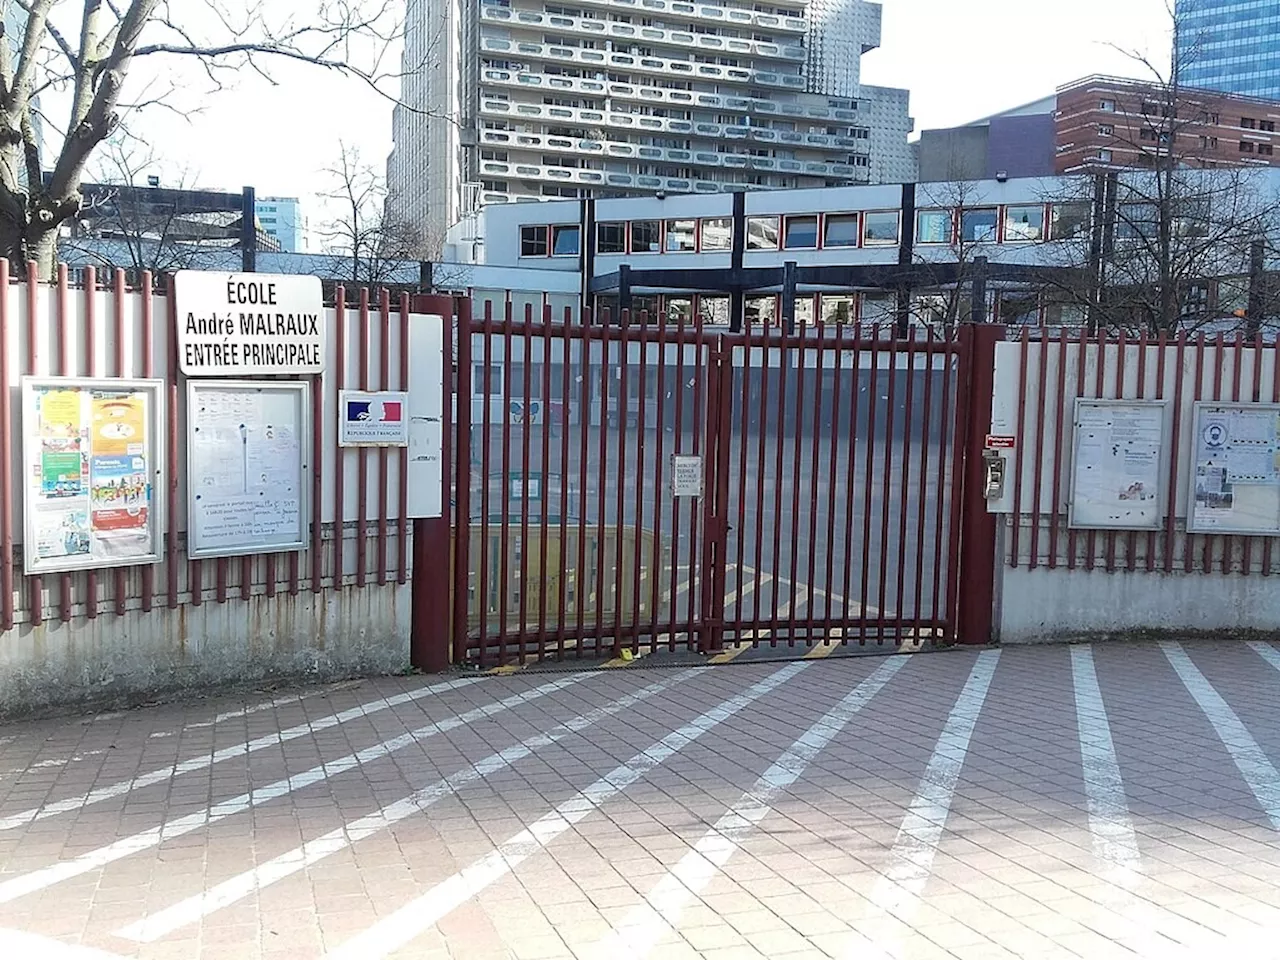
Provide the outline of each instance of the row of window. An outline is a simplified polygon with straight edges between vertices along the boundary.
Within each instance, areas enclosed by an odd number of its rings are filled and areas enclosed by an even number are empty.
[[[897,302],[894,293],[886,291],[849,291],[843,292],[797,294],[794,300],[795,324],[799,329],[819,323],[830,328],[858,322],[869,325],[893,323],[896,317]],[[631,322],[657,325],[664,316],[668,325],[692,324],[695,311],[703,326],[729,326],[729,297],[722,295],[687,295],[638,295],[632,298]],[[1032,291],[998,290],[989,295],[991,320],[1013,324],[1042,322],[1042,314],[1053,324],[1082,322],[1083,316],[1072,318],[1065,315],[1072,307],[1059,301],[1051,294]],[[948,317],[948,309],[956,309],[947,296],[927,294],[913,298],[909,314],[913,323],[939,323],[948,320],[969,320],[971,305],[966,297],[960,305],[957,316]],[[780,293],[746,295],[743,302],[743,320],[745,329],[773,328],[782,324],[782,305]],[[602,320],[606,312],[614,321],[619,316],[615,297],[599,297],[597,316]]]
[[[964,243],[1017,243],[1076,238],[1088,233],[1092,206],[1087,202],[922,209],[916,213],[916,244],[929,245]],[[836,249],[897,245],[901,239],[900,211],[866,211],[822,214],[762,215],[746,217],[745,249],[755,251]],[[727,252],[732,249],[733,222],[729,217],[599,222],[596,226],[596,253],[605,254]],[[580,249],[580,227],[576,224],[528,225],[521,227],[521,257],[577,256]]]
[[[1276,124],[1275,120],[1260,119],[1252,117],[1241,117],[1239,123],[1240,128],[1248,130],[1256,130],[1276,133]],[[1140,113],[1146,116],[1159,115],[1168,119],[1171,111],[1168,106],[1149,101],[1143,101],[1140,105]],[[1218,126],[1221,120],[1220,113],[1199,110],[1195,118],[1199,122]],[[1104,112],[1113,113],[1118,112],[1118,105],[1115,99],[1104,98],[1099,101],[1099,109]],[[1173,110],[1174,119],[1178,118],[1178,110]]]

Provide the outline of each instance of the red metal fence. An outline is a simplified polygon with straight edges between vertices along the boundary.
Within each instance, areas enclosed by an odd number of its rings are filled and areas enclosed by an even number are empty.
[[[1188,451],[1193,450],[1192,408],[1197,401],[1280,403],[1280,343],[1240,335],[1115,335],[1065,330],[1043,331],[1023,328],[1000,354],[1016,365],[1017,394],[1010,432],[1021,438],[1012,459],[1012,511],[1008,521],[1004,561],[1010,567],[1175,573],[1235,573],[1270,575],[1278,571],[1273,537],[1186,533]],[[1073,530],[1068,525],[1071,459],[1070,440],[1075,398],[1121,400],[1166,400],[1172,408],[1163,518],[1159,531]]]
[[[955,638],[959,567],[960,479],[968,426],[962,340],[914,330],[905,339],[880,326],[814,327],[792,336],[776,330],[738,334],[662,316],[553,316],[550,307],[497,317],[490,303],[476,320],[459,310],[455,554],[454,659],[483,665],[681,649],[710,653],[766,643],[892,645],[947,642]],[[675,496],[670,486],[673,455],[701,457],[702,497]]]

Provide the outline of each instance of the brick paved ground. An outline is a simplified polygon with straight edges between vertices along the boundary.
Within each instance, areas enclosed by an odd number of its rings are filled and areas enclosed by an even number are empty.
[[[432,958],[939,958],[1280,957],[1280,711],[1280,648],[1226,643],[1053,647],[748,665],[364,682],[249,701],[211,701],[0,727],[0,957],[102,960],[118,957],[229,960]]]

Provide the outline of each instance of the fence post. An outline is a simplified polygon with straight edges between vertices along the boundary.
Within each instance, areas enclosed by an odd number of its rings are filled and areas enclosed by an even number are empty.
[[[732,395],[732,353],[724,336],[718,336],[710,346],[703,361],[707,366],[707,400],[705,430],[704,490],[702,502],[704,537],[699,576],[702,584],[701,626],[698,645],[700,652],[709,653],[722,649],[725,617],[725,571],[728,529],[729,471]]]
[[[959,329],[962,350],[958,405],[965,415],[963,442],[964,446],[963,483],[960,489],[961,504],[957,638],[961,644],[987,644],[993,639],[996,563],[997,517],[988,512],[984,489],[984,468],[982,454],[991,417],[996,345],[1006,336],[1005,326],[996,324],[964,324]],[[1006,482],[1017,482],[1017,477],[1010,477]]]
[[[454,302],[451,297],[432,295],[412,296],[411,307],[414,313],[443,316],[444,360],[443,370],[442,461],[442,515],[438,518],[414,518],[413,523],[413,556],[411,590],[412,606],[410,625],[410,662],[413,667],[428,672],[443,672],[449,668],[451,635],[450,627],[451,557],[451,522],[453,487],[453,466],[452,459]]]

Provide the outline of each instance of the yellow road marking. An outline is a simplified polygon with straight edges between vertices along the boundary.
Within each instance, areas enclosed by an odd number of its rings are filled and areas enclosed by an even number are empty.
[[[740,639],[720,653],[710,658],[707,663],[714,664],[728,663],[751,645]],[[751,577],[743,587],[732,591],[726,595],[726,606],[731,603],[737,603],[744,597],[753,592],[756,588],[755,580]],[[772,575],[761,572],[760,584],[764,585],[773,580]]]
[[[803,655],[803,659],[819,659],[828,657],[833,652],[841,646],[841,644],[833,641],[828,637],[824,642],[814,646]]]
[[[608,660],[601,665],[602,668],[613,669],[631,666],[637,661],[653,653],[665,643],[670,635],[665,633],[654,636],[652,644],[648,647],[635,650],[625,648],[621,656]],[[687,591],[691,584],[691,577],[686,577],[678,586],[674,594],[675,599],[679,597]],[[663,595],[666,602],[673,602],[673,596],[669,591]],[[668,572],[677,571],[682,568],[668,568]]]
[[[750,631],[750,632],[720,653],[711,658],[708,662],[714,665],[718,665],[730,662],[748,649],[756,645],[758,640],[766,639],[773,634],[771,630]],[[789,614],[793,608],[798,609],[807,603],[810,593],[803,587],[796,587],[795,596],[790,600],[777,609],[777,617],[781,619]],[[772,578],[767,573],[762,576]]]

